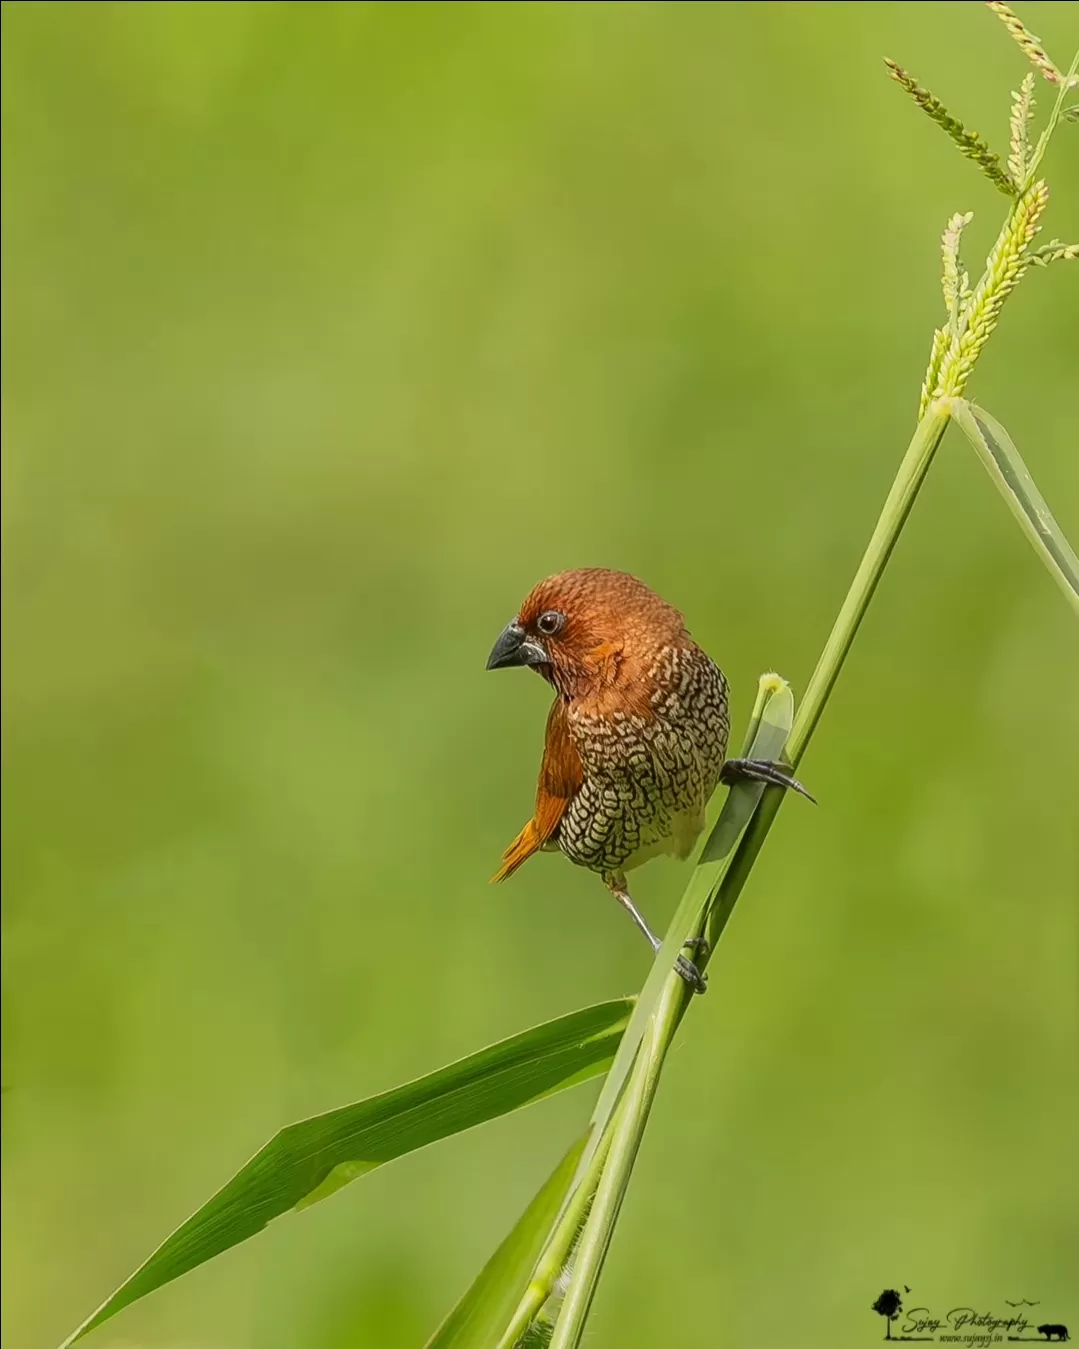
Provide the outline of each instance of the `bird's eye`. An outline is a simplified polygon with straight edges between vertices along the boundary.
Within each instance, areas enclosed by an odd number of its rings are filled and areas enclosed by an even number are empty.
[[[546,611],[537,618],[537,627],[540,632],[549,636],[556,634],[561,630],[565,622],[565,616],[557,611]]]

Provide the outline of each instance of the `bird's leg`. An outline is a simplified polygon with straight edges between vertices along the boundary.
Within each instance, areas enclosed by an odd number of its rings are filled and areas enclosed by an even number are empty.
[[[611,893],[627,911],[639,929],[650,943],[655,953],[663,944],[651,930],[643,916],[637,908],[627,890],[613,887]]]
[[[615,898],[626,910],[649,942],[654,952],[658,952],[663,944],[652,931],[630,896],[624,874],[619,873],[605,878],[605,883]],[[679,953],[676,962],[676,968],[684,980],[698,993],[706,992],[706,985],[704,977],[691,960]],[[709,944],[703,939],[695,938],[685,944],[700,950],[702,943],[705,951]]]
[[[726,760],[720,773],[720,781],[728,785],[739,780],[749,780],[777,786],[796,791],[815,804],[815,799],[791,773],[786,766],[776,761],[737,758]]]

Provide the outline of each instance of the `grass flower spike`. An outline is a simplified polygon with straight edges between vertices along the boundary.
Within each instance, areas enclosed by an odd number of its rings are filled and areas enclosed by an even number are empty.
[[[1000,159],[977,132],[968,130],[960,121],[951,115],[937,97],[918,84],[910,74],[892,60],[886,59],[885,63],[894,79],[902,85],[923,111],[947,133],[963,154],[978,164],[986,175],[1000,191],[1011,197],[1016,196],[1016,187],[1001,163]]]
[[[1045,181],[1039,181],[1025,193],[1010,216],[987,260],[986,269],[960,320],[960,326],[941,362],[931,397],[957,397],[962,394],[976,359],[996,325],[1004,302],[1023,275],[1031,260],[1027,249],[1038,228],[1038,221],[1048,202],[1049,192]]]
[[[1017,44],[1031,62],[1050,83],[1061,84],[1063,77],[1041,45],[1040,39],[1032,34],[1009,6],[996,0],[987,0],[987,7],[997,14]]]
[[[1019,90],[1013,93],[1013,103],[1010,121],[1010,152],[1008,162],[1008,171],[1018,191],[1023,191],[1027,184],[1028,167],[1030,150],[1029,129],[1033,114],[1035,75],[1029,71],[1024,77]]]
[[[953,327],[960,308],[970,296],[969,275],[963,270],[959,252],[961,237],[964,228],[973,218],[973,212],[954,214],[949,221],[942,236],[942,283],[945,306],[952,319]]]
[[[1030,254],[1030,262],[1037,266],[1044,267],[1054,261],[1073,260],[1079,257],[1079,244],[1063,244],[1060,240],[1054,239],[1048,244],[1041,247]]]

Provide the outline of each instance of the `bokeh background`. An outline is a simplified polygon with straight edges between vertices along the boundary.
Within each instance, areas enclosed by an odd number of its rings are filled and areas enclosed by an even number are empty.
[[[632,569],[675,602],[733,681],[736,727],[768,667],[804,687],[909,435],[939,295],[937,237],[952,210],[975,209],[968,250],[977,271],[1006,203],[888,81],[879,58],[894,55],[999,145],[1023,61],[997,22],[971,4],[10,4],[3,6],[4,488],[4,1337],[12,1349],[53,1345],[281,1124],[393,1085],[542,1019],[639,987],[649,964],[643,943],[592,877],[544,856],[496,892],[485,882],[530,809],[547,698],[540,680],[482,670],[492,640],[536,578],[569,565]],[[863,1346],[883,1336],[869,1303],[889,1285],[936,1309],[1029,1297],[1050,1320],[1079,1323],[1079,1196],[1076,1177],[1079,627],[964,443],[952,433],[939,456],[802,770],[822,805],[785,807],[669,1065],[588,1333],[594,1346]],[[186,1277],[95,1333],[103,1346],[417,1347],[470,1280],[588,1114],[588,1086],[397,1163]],[[1074,375],[1079,267],[1032,274],[1006,312],[971,389],[1011,430],[1066,530],[1079,536]],[[1075,131],[1065,127],[1052,153],[1049,234],[1079,234]],[[667,921],[687,872],[669,861],[641,872],[636,893],[656,925]],[[1077,8],[1043,2],[1023,14],[1063,62],[1079,40]]]

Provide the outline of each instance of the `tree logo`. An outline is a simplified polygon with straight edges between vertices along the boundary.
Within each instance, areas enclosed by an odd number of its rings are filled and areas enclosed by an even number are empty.
[[[886,1322],[886,1331],[885,1338],[891,1341],[891,1323],[899,1319],[899,1314],[902,1309],[902,1298],[897,1289],[884,1289],[872,1305],[871,1310],[884,1317]]]

